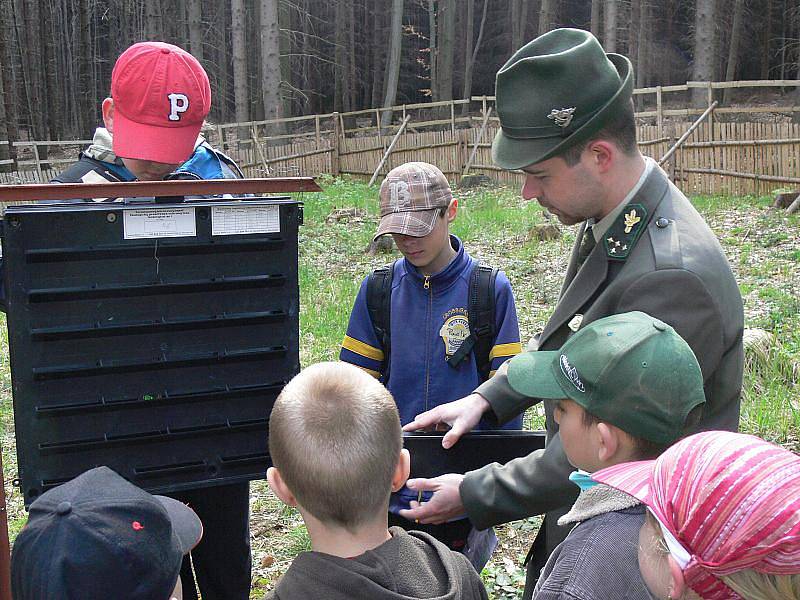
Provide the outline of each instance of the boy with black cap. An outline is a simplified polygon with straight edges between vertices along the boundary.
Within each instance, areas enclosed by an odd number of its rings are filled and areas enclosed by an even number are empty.
[[[393,395],[398,406],[402,425],[410,422],[419,412],[460,397],[491,376],[502,363],[521,350],[517,318],[511,286],[504,273],[482,265],[467,253],[460,239],[449,233],[449,227],[456,217],[458,204],[443,173],[436,166],[423,162],[409,162],[388,172],[380,188],[380,223],[374,239],[390,233],[404,257],[388,267],[388,317],[370,306],[370,283],[380,270],[363,281],[354,305],[340,355],[341,360],[352,363],[380,379]],[[400,526],[427,531],[455,550],[465,550],[479,571],[496,543],[492,531],[483,534],[473,531],[469,547],[465,544],[472,528],[469,520],[461,518],[436,526],[420,526],[397,515],[420,495],[405,488],[392,496],[390,523]],[[486,310],[485,342],[478,342],[474,316],[482,302],[471,302],[470,297],[484,290],[478,282],[481,268],[490,280],[485,302],[494,304],[494,311]],[[523,420],[521,415],[505,424],[505,429],[520,429]],[[481,422],[476,429],[492,428],[487,422]],[[388,336],[382,336],[380,329],[388,326]],[[475,552],[478,547],[490,549]],[[378,320],[388,321],[379,326]]]
[[[543,398],[554,406],[554,417],[559,426],[560,439],[569,462],[578,469],[569,476],[581,491],[572,509],[558,520],[559,525],[574,528],[548,559],[533,593],[534,600],[650,600],[636,560],[639,535],[646,508],[631,496],[595,482],[590,473],[624,462],[652,459],[694,428],[705,400],[700,366],[688,345],[670,326],[642,312],[629,312],[600,319],[579,330],[560,350],[523,353],[508,362],[508,384],[518,393]]]
[[[154,496],[131,484],[107,467],[97,467],[45,493],[31,504],[28,521],[15,540],[11,560],[12,596],[17,600],[107,600],[113,598],[132,600],[180,600],[182,596],[179,575],[182,559],[200,540],[203,530],[198,516],[183,503],[163,496]]]

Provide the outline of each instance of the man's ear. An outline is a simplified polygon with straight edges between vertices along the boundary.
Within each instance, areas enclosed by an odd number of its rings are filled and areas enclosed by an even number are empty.
[[[448,223],[452,223],[456,217],[458,205],[458,200],[455,198],[453,198],[448,205],[447,210],[445,215]]]
[[[682,569],[671,555],[667,556],[670,573],[670,579],[669,596],[674,599],[682,598],[687,587]]]
[[[283,480],[277,468],[273,467],[269,467],[267,473],[267,478],[268,484],[271,489],[281,501],[290,506],[296,507],[298,502]]]
[[[114,108],[113,99],[107,96],[102,103],[102,115],[105,127],[111,133],[113,133],[113,122]]]
[[[598,458],[602,463],[607,463],[613,458],[620,448],[620,437],[621,431],[614,427],[604,422],[599,422],[596,427],[599,441]]]
[[[590,155],[591,161],[600,174],[606,173],[611,167],[618,152],[615,146],[604,140],[597,140],[590,143],[587,149]]]
[[[405,484],[409,477],[410,471],[410,454],[408,450],[404,448],[401,451],[392,479],[392,491],[395,492],[399,491]]]

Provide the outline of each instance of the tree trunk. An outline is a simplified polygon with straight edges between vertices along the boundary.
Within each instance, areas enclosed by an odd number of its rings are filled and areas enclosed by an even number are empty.
[[[438,91],[438,58],[439,50],[437,36],[437,31],[438,27],[435,6],[435,0],[429,0],[427,5],[430,35],[429,36],[429,59],[431,91],[431,96],[435,101]]]
[[[453,64],[455,41],[456,6],[455,0],[440,0],[439,21],[439,55],[437,63],[438,79],[437,93],[433,100],[453,100]]]
[[[712,81],[715,70],[714,65],[715,51],[714,47],[715,35],[715,0],[697,0],[695,8],[694,57],[694,64],[691,78],[695,81]],[[692,102],[695,107],[707,106],[708,100],[706,88],[694,88],[692,94]]]
[[[346,0],[337,0],[335,4],[335,17],[334,21],[335,35],[334,41],[335,45],[334,55],[335,59],[334,74],[334,112],[350,111],[349,103],[345,98],[350,83],[348,80],[349,67],[348,62],[349,58],[349,54],[347,50],[348,25],[346,16],[347,12]]]
[[[163,40],[164,34],[164,30],[161,12],[161,3],[157,0],[147,0],[145,6],[145,25],[146,29],[145,36],[146,40]]]
[[[638,53],[639,37],[639,32],[641,17],[641,2],[631,2],[630,10],[630,14],[628,26],[628,45],[627,54],[635,68],[636,64],[636,57]],[[638,75],[634,70],[634,78]],[[636,85],[636,78],[634,82]]]
[[[742,32],[742,20],[744,8],[744,0],[734,0],[734,6],[733,21],[730,34],[730,40],[726,71],[725,77],[725,81],[734,81],[738,65],[739,53],[739,49]],[[733,92],[732,88],[726,88],[723,97],[723,104],[727,105],[730,101]]]
[[[602,37],[601,31],[602,23],[602,0],[591,0],[591,16],[590,31],[596,38],[601,39]],[[640,5],[641,4],[640,0],[633,0],[632,4]]]
[[[605,0],[604,11],[604,27],[603,46],[606,52],[613,53],[617,52],[617,0]]]
[[[770,45],[772,37],[772,8],[773,4],[772,0],[766,0],[764,8],[764,26],[762,32],[762,48],[760,53],[761,59],[761,70],[760,79],[765,80],[769,78],[770,62]]]
[[[374,20],[372,49],[373,53],[373,75],[372,96],[371,107],[380,106],[385,94],[384,78],[385,70],[384,55],[383,50],[385,39],[383,25],[383,11],[378,10],[374,10]]]
[[[487,16],[488,0],[484,0],[483,4],[481,20],[479,26],[478,36],[473,48],[472,43],[472,26],[468,30],[468,36],[467,53],[465,59],[465,72],[463,98],[468,99],[472,96],[472,80],[474,68],[482,41]],[[465,103],[463,113],[464,114],[468,113],[469,105]]]
[[[231,24],[234,91],[235,118],[238,123],[249,121],[249,107],[248,86],[246,64],[246,16],[244,0],[231,0]],[[243,129],[240,133],[240,137],[249,137]]]
[[[204,62],[203,45],[202,1],[203,0],[187,0],[187,20],[189,36],[189,52],[202,63]]]
[[[279,34],[278,9],[279,0],[260,0],[260,25],[262,97],[265,119],[275,119],[281,117],[281,96],[280,92],[281,78],[279,48]],[[267,127],[269,134],[274,135],[284,133],[278,126]]]
[[[648,3],[643,2],[640,6],[637,41],[637,52],[635,57],[636,69],[636,83],[637,87],[645,87],[650,82],[649,56],[653,48],[653,40],[650,34],[651,24],[651,8]]]
[[[539,36],[555,28],[557,19],[556,17],[558,6],[558,0],[541,0],[539,26]]]
[[[382,107],[387,108],[395,104],[399,76],[402,41],[402,26],[403,8],[404,4],[403,0],[393,0],[392,4],[390,34],[390,41],[386,72],[386,79],[385,94]],[[386,128],[391,124],[392,114],[389,110],[381,113],[381,128]]]
[[[12,144],[19,139],[17,125],[18,121],[17,108],[18,101],[13,76],[12,51],[12,41],[14,37],[11,10],[0,10],[0,79],[2,83],[2,102],[4,110],[3,121],[4,125],[2,134],[8,142],[2,157],[16,160],[16,148]],[[15,163],[7,166],[0,167],[1,171],[11,171],[15,169]]]

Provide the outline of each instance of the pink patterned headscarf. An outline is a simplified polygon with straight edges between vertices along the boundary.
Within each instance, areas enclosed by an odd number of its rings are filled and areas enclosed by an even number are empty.
[[[696,434],[676,443],[656,460],[621,464],[594,473],[591,478],[634,496],[646,505],[674,540],[667,540],[669,546],[677,542],[682,547],[670,553],[683,555],[683,572],[687,584],[705,600],[742,600],[717,577],[748,569],[768,574],[787,575],[800,573],[800,457],[787,450],[753,436],[729,432],[714,431]]]

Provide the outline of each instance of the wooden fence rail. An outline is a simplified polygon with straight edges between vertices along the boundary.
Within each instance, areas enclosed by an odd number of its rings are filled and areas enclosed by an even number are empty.
[[[492,96],[475,96],[468,100],[422,103],[288,118],[212,125],[205,131],[210,142],[232,155],[249,177],[318,175],[325,173],[366,177],[372,175],[403,121],[407,120],[406,129],[398,138],[380,173],[412,159],[435,163],[457,184],[468,163],[470,173],[484,173],[502,182],[522,184],[521,174],[502,170],[492,164],[490,146],[499,125]],[[711,117],[694,131],[664,166],[688,193],[761,194],[786,185],[796,186],[800,165],[800,125],[789,121],[798,119],[800,90],[795,94],[773,99],[780,106],[748,105],[717,107]],[[733,88],[798,88],[800,81],[792,80],[729,82],[689,82],[685,84],[635,89],[639,144],[643,153],[658,159],[686,132],[691,122],[715,101],[718,90]],[[74,160],[78,149],[89,145],[89,140],[51,141],[16,141],[17,160],[0,160],[0,169],[15,166],[16,171],[0,173],[1,183],[34,183],[47,181]],[[708,105],[689,108],[688,91],[697,88],[708,89]],[[389,128],[381,127],[381,116],[391,110],[395,120]],[[470,114],[461,114],[464,107],[473,108]],[[775,113],[773,118],[763,118],[764,113]]]

